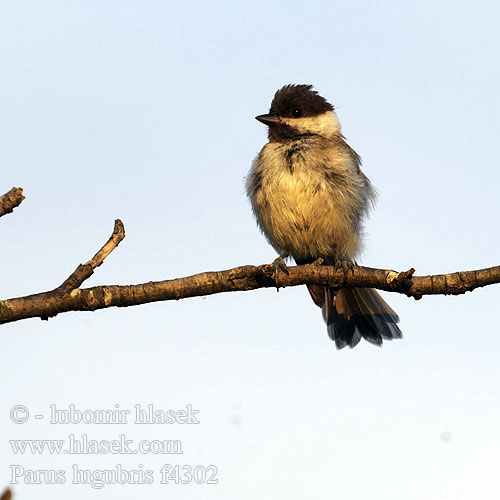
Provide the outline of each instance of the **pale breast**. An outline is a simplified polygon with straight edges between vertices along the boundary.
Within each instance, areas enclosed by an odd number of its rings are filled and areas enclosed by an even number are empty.
[[[255,162],[248,180],[248,192],[260,227],[274,248],[280,253],[299,258],[330,256],[341,258],[352,258],[359,249],[359,193],[349,180],[350,174],[348,159],[339,154],[337,159],[325,156],[325,151],[308,144],[291,148],[278,143],[269,143],[263,150]],[[327,161],[329,168],[324,168]]]

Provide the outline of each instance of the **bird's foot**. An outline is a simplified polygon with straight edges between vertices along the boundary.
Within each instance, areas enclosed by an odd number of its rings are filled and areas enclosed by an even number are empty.
[[[337,270],[338,270],[342,269],[344,273],[345,278],[347,279],[349,271],[353,274],[354,264],[352,261],[337,259],[336,258],[334,265],[336,269]]]
[[[286,257],[286,255],[282,256],[280,254],[280,256],[276,258],[273,262],[275,269],[274,277],[275,285],[278,291],[280,286],[279,283],[279,272],[280,270],[288,276],[289,272],[283,257],[287,258]]]

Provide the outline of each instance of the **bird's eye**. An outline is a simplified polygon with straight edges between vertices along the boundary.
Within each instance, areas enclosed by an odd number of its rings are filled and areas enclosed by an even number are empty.
[[[299,108],[296,108],[292,109],[292,116],[296,118],[298,118],[302,116],[302,110]]]

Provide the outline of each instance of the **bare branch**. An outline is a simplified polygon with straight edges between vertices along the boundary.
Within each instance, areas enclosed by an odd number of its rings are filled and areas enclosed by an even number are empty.
[[[25,198],[22,193],[24,189],[15,187],[0,197],[0,217],[7,214],[12,212],[16,207],[20,205]]]
[[[28,296],[0,301],[0,324],[36,317],[47,319],[61,313],[71,311],[90,311],[112,307],[124,307],[159,301],[176,300],[225,292],[251,290],[275,286],[275,266],[271,264],[257,266],[247,265],[223,271],[202,273],[182,278],[132,285],[106,285],[83,289],[79,288],[125,237],[125,230],[122,222],[117,219],[111,236],[93,258],[78,267],[60,286],[53,290]],[[419,299],[424,295],[439,294],[460,294],[491,284],[500,283],[500,266],[474,271],[457,272],[449,274],[415,277],[413,269],[401,272],[357,266],[348,271],[338,267],[311,264],[287,268],[288,272],[279,275],[280,287],[294,286],[308,284],[328,285],[338,287],[367,287],[404,294]],[[0,198],[0,216],[10,212],[24,200],[21,188],[14,188]]]
[[[244,291],[275,286],[274,277],[275,265],[269,264],[258,266],[249,265],[216,272],[208,272],[182,278],[124,286],[120,285],[100,286],[84,289],[72,289],[60,287],[52,291],[19,298],[0,301],[0,324],[12,322],[33,317],[47,318],[67,311],[90,311],[112,307],[125,307],[158,301],[177,300],[190,297],[210,295],[223,292]],[[287,268],[290,274],[280,273],[280,286],[284,287],[311,284],[356,287],[369,287],[387,291],[401,293],[418,299],[424,295],[441,294],[457,295],[491,284],[500,283],[500,266],[474,271],[459,272],[449,274],[417,277],[413,276],[414,269],[403,272],[356,266],[346,274],[343,269],[339,269],[334,266],[304,265]]]
[[[80,264],[75,270],[56,290],[71,290],[80,287],[82,283],[92,275],[95,269],[103,263],[105,259],[118,245],[125,237],[125,231],[123,223],[120,219],[116,219],[113,232],[109,239],[95,255],[93,258],[84,264]]]

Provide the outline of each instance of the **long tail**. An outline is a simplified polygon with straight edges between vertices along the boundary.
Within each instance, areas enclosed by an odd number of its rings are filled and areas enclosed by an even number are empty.
[[[402,333],[397,325],[399,318],[395,312],[373,288],[343,288],[337,291],[330,287],[314,285],[308,287],[311,295],[315,303],[322,308],[323,316],[327,325],[328,335],[335,343],[338,350],[347,346],[354,348],[362,338],[375,345],[381,346],[384,339],[389,340],[402,338]]]

